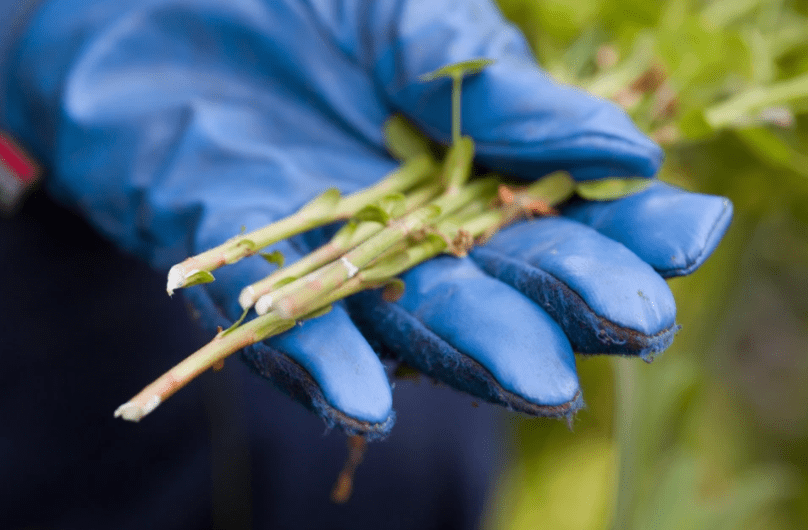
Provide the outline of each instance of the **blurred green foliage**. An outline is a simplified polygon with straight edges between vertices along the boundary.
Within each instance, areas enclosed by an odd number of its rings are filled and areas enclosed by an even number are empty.
[[[588,407],[576,417],[572,433],[560,422],[519,418],[513,422],[513,458],[489,504],[488,527],[505,529],[538,528],[567,529],[789,529],[808,528],[808,222],[808,0],[499,0],[503,13],[523,30],[542,65],[560,81],[577,85],[622,104],[642,129],[666,147],[667,161],[660,177],[692,190],[728,196],[735,205],[735,220],[723,243],[704,267],[689,277],[671,280],[683,328],[670,349],[650,366],[634,359],[579,358],[579,371]]]

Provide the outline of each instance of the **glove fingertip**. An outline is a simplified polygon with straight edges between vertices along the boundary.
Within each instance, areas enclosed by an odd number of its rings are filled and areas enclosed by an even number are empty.
[[[733,217],[733,204],[728,198],[714,196],[710,197],[717,208],[710,208],[715,211],[713,219],[705,219],[705,224],[709,226],[705,237],[698,243],[693,251],[687,254],[686,258],[680,265],[675,263],[667,269],[657,268],[658,272],[665,278],[669,278],[688,275],[702,266],[707,259],[711,256],[726,233]]]
[[[318,328],[310,332],[298,327],[274,338],[271,346],[266,342],[256,343],[242,350],[243,359],[262,377],[269,380],[279,389],[322,418],[328,428],[339,427],[349,435],[360,434],[371,440],[382,439],[389,434],[395,422],[391,391],[384,369],[372,350],[355,328],[345,326],[350,322],[342,308],[336,307],[333,312],[319,318],[330,317],[318,323],[316,318],[306,323]],[[225,329],[233,323],[225,314],[225,310],[214,301],[206,286],[198,286],[184,290],[183,295],[188,303],[192,315],[204,329],[214,335],[220,327]],[[348,335],[347,343],[355,348],[348,350],[334,348],[320,352],[317,345],[335,334]],[[346,372],[354,376],[356,380],[346,380]]]
[[[366,333],[372,333],[376,326],[369,321],[382,318],[388,335],[381,349],[388,352],[395,352],[395,357],[421,372],[487,401],[515,411],[535,416],[560,418],[572,415],[583,407],[583,398],[579,388],[568,401],[550,405],[535,403],[503,388],[490,372],[477,362],[449,345],[434,334],[415,318],[396,305],[378,300],[368,300],[371,295],[360,295],[355,302],[357,307],[375,304],[375,309],[360,315],[354,311],[356,321]]]
[[[649,359],[669,346],[678,327],[675,323],[675,302],[668,286],[650,266],[622,245],[575,221],[556,217],[530,221],[515,225],[496,235],[489,243],[473,250],[470,255],[486,272],[519,290],[547,311],[563,329],[577,353],[637,355]]]
[[[715,250],[728,229],[733,216],[733,204],[725,197],[689,192],[662,182],[656,182],[647,189],[634,195],[611,201],[578,201],[567,207],[562,214],[593,228],[602,234],[621,243],[654,268],[662,277],[669,278],[687,275],[699,268]]]
[[[450,258],[424,264],[404,277],[411,294],[397,303],[385,302],[377,292],[363,293],[349,299],[354,320],[366,336],[376,337],[376,347],[422,372],[463,391],[509,409],[536,416],[568,417],[583,406],[572,351],[558,328],[543,312],[510,288],[487,277],[468,262],[463,263]],[[474,286],[484,288],[486,295],[478,298]],[[503,301],[515,307],[502,307]],[[479,304],[485,298],[489,305]]]
[[[380,421],[368,421],[350,415],[331,405],[319,385],[307,370],[286,354],[265,345],[254,345],[243,350],[243,356],[250,366],[262,377],[269,380],[278,388],[308,409],[322,418],[329,430],[338,427],[348,435],[362,435],[370,441],[383,439],[389,434],[395,422],[395,412],[390,408],[385,418]]]

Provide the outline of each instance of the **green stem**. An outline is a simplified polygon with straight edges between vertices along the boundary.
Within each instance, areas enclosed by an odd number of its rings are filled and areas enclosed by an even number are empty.
[[[747,117],[751,114],[767,107],[784,104],[797,99],[808,98],[808,73],[764,87],[754,87],[722,103],[708,108],[704,113],[706,121],[715,129],[729,125],[741,118]]]
[[[146,387],[131,399],[116,410],[114,416],[131,421],[138,421],[204,371],[222,361],[228,356],[245,347],[287,330],[294,325],[294,321],[282,319],[276,313],[262,318],[257,318],[240,326],[229,333],[217,335],[213,340],[183,360]]]
[[[268,294],[279,284],[304,276],[329,263],[336,260],[351,249],[373,236],[383,229],[384,225],[377,222],[368,221],[357,223],[350,223],[339,230],[329,242],[289,266],[279,269],[263,279],[243,289],[239,297],[239,303],[244,310],[251,307],[263,296]],[[437,195],[442,187],[439,183],[435,182],[418,187],[407,195],[405,211],[410,212],[422,206]]]
[[[347,196],[341,200],[338,206],[334,221],[352,217],[358,210],[367,205],[378,201],[389,194],[408,190],[426,181],[433,176],[437,168],[434,160],[430,155],[422,154],[403,162],[402,166],[392,172],[386,177],[373,186]]]
[[[446,187],[446,194],[451,195],[458,193],[461,188],[466,184],[471,174],[473,158],[475,152],[474,143],[472,139],[468,137],[460,137],[452,146],[447,153],[442,170],[442,180]]]
[[[433,160],[428,155],[421,155],[406,162],[399,168],[371,187],[342,198],[335,193],[326,192],[291,215],[252,232],[237,236],[214,248],[187,259],[171,268],[168,277],[167,290],[170,295],[175,289],[213,280],[211,274],[204,274],[253,254],[265,247],[316,227],[352,217],[359,209],[378,200],[391,193],[405,191],[432,176],[435,168]]]
[[[399,241],[405,238],[410,234],[435,220],[441,210],[431,205],[419,209],[396,221],[344,255],[339,259],[291,283],[284,285],[272,293],[261,298],[256,304],[256,311],[260,314],[272,309],[286,315],[294,314],[300,307],[309,307],[315,302],[356,274],[356,272]]]
[[[239,302],[243,310],[253,306],[258,299],[272,291],[276,285],[301,277],[337,259],[347,251],[359,242],[366,240],[383,229],[384,225],[376,222],[369,221],[353,225],[346,225],[332,240],[289,266],[277,270],[263,279],[243,289],[239,297]],[[349,229],[352,233],[348,234]]]
[[[616,491],[615,510],[612,529],[629,530],[633,527],[634,499],[634,493],[637,489],[638,472],[637,474],[638,448],[636,442],[636,429],[635,420],[636,416],[635,397],[637,382],[637,364],[630,359],[617,358],[613,359],[615,393],[615,436],[619,444],[619,476]]]
[[[430,203],[397,220],[345,254],[341,258],[290,283],[282,286],[270,294],[262,296],[256,303],[256,311],[261,315],[274,308],[284,315],[294,314],[298,307],[309,306],[318,298],[338,287],[397,243],[404,240],[411,234],[429,226],[444,218],[473,201],[490,202],[495,192],[496,183],[491,180],[483,179],[470,184],[454,195],[443,195]]]
[[[219,333],[213,340],[179,363],[146,387],[130,400],[115,411],[115,416],[132,421],[138,421],[204,371],[221,362],[228,356],[245,347],[286,331],[295,324],[296,320],[314,314],[333,303],[361,291],[382,286],[389,282],[397,275],[443,252],[448,245],[445,238],[427,237],[422,240],[404,248],[378,266],[372,266],[342,281],[332,289],[318,293],[317,297],[306,299],[306,302],[287,306],[288,314],[281,311],[273,311],[249,321],[226,334]],[[460,225],[475,237],[499,225],[501,219],[495,211],[485,211]],[[444,234],[449,239],[453,238],[461,228],[457,228],[454,233]],[[461,203],[454,208],[463,211]],[[446,204],[447,209],[453,204]]]
[[[461,127],[462,113],[461,104],[462,84],[464,73],[460,72],[456,72],[452,74],[452,141],[453,145],[457,145],[461,137]]]

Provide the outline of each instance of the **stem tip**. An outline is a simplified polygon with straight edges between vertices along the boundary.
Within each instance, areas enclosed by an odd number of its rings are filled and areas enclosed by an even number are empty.
[[[252,285],[249,285],[242,290],[239,296],[238,301],[242,309],[246,310],[253,306],[255,302],[255,291]]]
[[[120,417],[125,420],[129,421],[138,422],[147,415],[159,406],[161,402],[161,398],[156,395],[150,398],[142,407],[130,401],[118,407],[114,413],[114,417]]]
[[[185,269],[179,264],[172,266],[168,273],[167,284],[166,289],[170,297],[173,294],[174,290],[183,287],[186,275]]]

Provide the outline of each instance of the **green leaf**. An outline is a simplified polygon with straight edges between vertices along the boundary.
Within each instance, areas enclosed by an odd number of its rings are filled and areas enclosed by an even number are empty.
[[[331,240],[331,244],[332,244],[338,247],[344,248],[350,245],[359,224],[356,220],[348,220],[336,233]]]
[[[319,218],[328,217],[337,207],[341,198],[340,190],[333,188],[329,188],[301,208],[298,213],[303,216]]]
[[[215,278],[210,272],[206,271],[198,271],[193,274],[185,278],[184,282],[183,287],[188,287],[208,283],[213,282]]]
[[[260,252],[259,255],[271,264],[275,264],[279,267],[283,267],[285,262],[285,257],[280,251],[276,250],[271,252]]]
[[[316,318],[324,315],[330,312],[334,307],[330,304],[325,306],[303,316],[298,320],[306,320]]]
[[[362,275],[364,280],[370,283],[387,280],[395,276],[405,269],[409,266],[408,256],[406,251],[401,251],[376,261],[370,266],[362,270]]]
[[[375,204],[371,204],[363,207],[355,214],[354,219],[359,222],[368,222],[366,221],[376,222],[385,225],[390,221],[390,217],[386,211],[380,206]]]
[[[552,206],[562,203],[574,194],[576,187],[575,182],[567,172],[563,171],[557,171],[539,179],[528,187],[525,193],[529,197],[541,200]]]
[[[278,281],[272,286],[273,290],[278,289],[283,286],[293,282],[300,278],[294,276],[290,276],[288,277],[282,278],[282,279]]]
[[[420,76],[421,81],[426,82],[441,78],[449,77],[450,78],[461,77],[467,75],[472,75],[478,73],[495,61],[484,58],[478,58],[459,62],[444,66],[424,75]]]
[[[702,109],[698,108],[694,108],[686,112],[678,121],[678,128],[684,138],[693,139],[697,139],[706,137],[712,134],[715,130],[711,124],[707,120]]]
[[[399,217],[405,213],[406,209],[406,197],[401,193],[396,192],[387,195],[378,200],[375,204],[369,204],[360,209],[354,216],[354,220],[359,222],[370,221],[376,222],[385,225],[389,223],[391,219]]]
[[[383,300],[387,302],[396,302],[403,296],[405,289],[405,283],[396,277],[383,286],[382,295]]]
[[[297,320],[291,319],[286,319],[278,321],[270,321],[265,324],[256,330],[256,340],[263,340],[269,337],[281,334],[295,326]]]
[[[400,217],[406,213],[407,205],[407,198],[403,193],[397,192],[386,195],[379,200],[377,204],[392,218]]]
[[[239,319],[233,323],[230,327],[223,331],[217,336],[221,337],[224,336],[235,330],[245,319],[250,309],[251,308],[246,308],[242,313]]]
[[[651,179],[639,178],[629,178],[623,179],[615,178],[581,182],[577,184],[576,189],[577,194],[585,199],[598,201],[613,200],[640,192],[645,189],[653,182]]]
[[[251,252],[257,251],[258,247],[256,243],[250,239],[244,238],[238,240],[236,244],[239,247],[245,247]]]
[[[385,123],[383,127],[383,133],[386,147],[391,154],[397,159],[402,161],[413,158],[423,154],[431,155],[432,151],[431,141],[424,135],[408,120],[399,114],[394,114]]]

